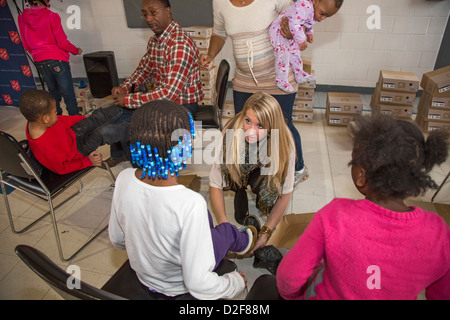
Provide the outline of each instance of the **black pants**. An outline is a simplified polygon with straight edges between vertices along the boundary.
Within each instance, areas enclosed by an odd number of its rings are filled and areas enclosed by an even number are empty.
[[[276,276],[272,275],[262,275],[256,279],[245,300],[283,300],[281,296],[279,295],[276,283]]]
[[[167,296],[161,293],[154,292],[150,291],[146,286],[139,282],[143,289],[138,294],[133,297],[133,300],[198,300],[189,293],[187,293],[172,297]],[[220,276],[222,276],[227,273],[232,272],[237,270],[237,265],[233,262],[224,258],[219,264],[214,271],[216,273]]]
[[[243,224],[245,218],[248,214],[248,206],[247,187],[250,186],[253,193],[256,194],[256,207],[259,208],[259,204],[260,198],[259,194],[263,179],[263,176],[261,179],[260,168],[256,168],[256,169],[250,172],[247,181],[247,185],[240,187],[232,187],[229,189],[235,192],[234,202],[235,218],[239,224]],[[269,213],[272,208],[271,206]]]

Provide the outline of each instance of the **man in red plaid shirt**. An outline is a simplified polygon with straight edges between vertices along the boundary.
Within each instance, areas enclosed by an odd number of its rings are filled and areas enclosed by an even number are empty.
[[[194,117],[197,107],[197,103],[203,99],[202,84],[200,80],[198,51],[193,41],[172,18],[170,4],[168,0],[144,0],[142,6],[142,16],[155,35],[149,40],[147,52],[141,60],[135,72],[119,87],[113,87],[112,94],[116,104],[133,110],[152,100],[165,99],[173,101],[186,107]],[[151,83],[154,87],[150,92],[133,92],[133,88],[146,83]]]

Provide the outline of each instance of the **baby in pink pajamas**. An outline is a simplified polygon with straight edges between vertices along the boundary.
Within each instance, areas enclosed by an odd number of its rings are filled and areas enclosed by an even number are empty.
[[[335,14],[339,9],[344,0],[298,0],[284,10],[276,20],[271,25],[269,31],[269,37],[275,52],[276,85],[285,92],[293,93],[295,90],[288,81],[289,67],[294,72],[296,83],[301,83],[314,80],[314,77],[303,71],[303,66],[300,51],[305,50],[307,46],[306,42],[313,43],[313,24],[321,21]],[[292,35],[292,39],[288,39],[283,36],[281,32],[282,27],[281,23],[283,16],[289,19],[289,28]]]

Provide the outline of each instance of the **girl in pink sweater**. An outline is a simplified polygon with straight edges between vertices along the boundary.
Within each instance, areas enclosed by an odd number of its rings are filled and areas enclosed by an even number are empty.
[[[310,224],[296,244],[279,265],[276,278],[279,294],[286,299],[416,299],[419,293],[426,289],[426,299],[450,299],[450,229],[441,217],[434,213],[425,211],[418,207],[407,207],[404,202],[407,197],[420,195],[430,188],[436,188],[436,183],[430,178],[429,173],[434,165],[444,162],[448,154],[448,132],[432,132],[426,140],[414,124],[384,116],[370,118],[362,117],[358,120],[355,134],[351,165],[352,178],[357,189],[365,196],[365,200],[336,199],[317,212]]]
[[[82,55],[82,49],[76,47],[69,41],[62,27],[59,15],[53,12],[48,9],[50,0],[27,0],[27,4],[32,6],[24,10],[22,14],[18,16],[18,21],[22,42],[24,47],[31,55],[36,64],[37,69],[47,85],[49,91],[56,101],[57,111],[58,116],[62,114],[60,103],[63,97],[69,115],[79,115],[79,110],[75,94],[69,61],[70,53],[74,55]]]

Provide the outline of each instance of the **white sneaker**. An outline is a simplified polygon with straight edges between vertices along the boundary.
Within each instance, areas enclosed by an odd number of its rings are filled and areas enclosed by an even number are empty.
[[[305,166],[299,171],[295,171],[294,188],[295,189],[301,182],[305,181],[309,178],[309,174],[308,170],[306,166]]]
[[[239,229],[240,233],[241,232],[247,233],[249,238],[249,242],[247,246],[244,250],[240,252],[236,252],[237,255],[246,256],[248,256],[253,249],[255,245],[258,236],[258,232],[254,226],[250,225],[249,226],[245,226]]]

